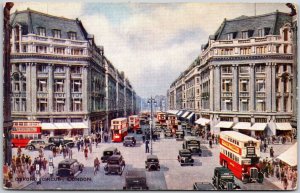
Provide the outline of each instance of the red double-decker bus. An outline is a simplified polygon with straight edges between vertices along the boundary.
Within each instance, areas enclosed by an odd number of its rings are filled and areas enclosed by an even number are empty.
[[[111,122],[112,139],[113,142],[122,142],[124,138],[128,133],[128,123],[127,118],[115,118],[117,119],[112,119]]]
[[[26,146],[30,140],[35,139],[41,139],[41,123],[40,121],[16,120],[17,121],[13,121],[13,125],[11,135],[12,133],[12,147],[26,147]]]
[[[136,130],[140,128],[140,119],[138,115],[131,115],[131,117],[130,115],[128,119],[129,121],[129,127],[134,130]]]
[[[157,112],[156,117],[157,118],[157,122],[161,125],[165,125],[166,123],[167,118],[166,113],[162,112]]]
[[[230,169],[238,179],[242,180],[245,183],[258,181],[256,182],[263,183],[263,175],[260,169],[259,163],[260,155],[260,141],[256,139],[235,131],[224,131],[220,133],[220,164]]]

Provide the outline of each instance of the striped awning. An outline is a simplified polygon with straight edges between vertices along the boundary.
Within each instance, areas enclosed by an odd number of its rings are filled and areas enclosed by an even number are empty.
[[[185,118],[189,115],[189,113],[191,112],[187,111],[180,117]]]
[[[249,122],[241,122],[237,123],[237,124],[233,126],[233,129],[246,130],[250,130],[251,128],[251,123]]]
[[[191,119],[194,114],[195,113],[191,113],[187,118],[187,119]]]
[[[275,123],[277,131],[278,130],[287,131],[292,130],[292,128],[291,124],[287,122],[288,123]]]
[[[232,127],[233,126],[233,122],[223,121],[219,122],[215,127],[224,128],[228,128],[228,129]]]

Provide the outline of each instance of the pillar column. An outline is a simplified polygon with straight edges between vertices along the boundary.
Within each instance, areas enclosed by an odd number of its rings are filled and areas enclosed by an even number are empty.
[[[221,110],[220,106],[221,100],[220,93],[221,95],[220,81],[221,83],[220,76],[220,65],[217,65],[215,68],[215,79],[214,88],[215,86],[214,90],[215,96],[214,94],[215,101],[214,99],[215,103],[215,111],[219,111]]]
[[[271,90],[272,96],[272,112],[276,112],[276,90],[275,86],[276,82],[276,65],[278,64],[274,63],[271,63],[272,67],[271,74],[272,72],[272,92]],[[281,89],[283,92],[283,87]],[[280,85],[280,80],[279,83]],[[281,107],[283,107],[282,105]]]
[[[85,82],[89,80],[88,77],[88,67],[86,66],[84,66],[83,69],[82,87],[82,98],[83,112],[88,112],[88,95],[87,92],[88,94],[87,82]]]
[[[66,77],[64,86],[64,90],[66,98],[66,110],[64,111],[69,112],[71,111],[71,91],[72,83],[70,79],[70,65],[67,65],[66,68],[66,74],[65,72]]]
[[[32,90],[32,86],[31,73],[32,68],[31,63],[25,63],[26,67],[26,111],[28,112],[32,112],[32,105],[35,105],[36,103],[37,102],[33,103],[32,102],[32,95],[35,91]]]
[[[255,71],[255,63],[251,63],[250,66],[250,80],[249,84],[250,83],[249,87],[250,99],[249,110],[250,112],[254,112],[256,110],[255,105],[255,97],[256,93],[255,86],[255,78],[256,80]]]
[[[288,93],[289,93],[287,102],[288,112],[292,112],[291,96],[292,94],[291,92],[293,88],[292,87],[291,83],[293,80],[291,77],[291,65],[293,64],[287,66],[287,70],[289,74],[287,88]]]
[[[233,71],[232,88],[232,108],[233,106],[232,110],[234,111],[238,111],[238,97],[239,99],[238,94],[238,67],[235,63],[235,65],[232,65]]]
[[[37,110],[37,73],[36,66],[37,68],[37,63],[31,63],[31,89],[32,93],[31,97],[32,111],[33,114],[36,114]]]
[[[272,93],[272,78],[276,78],[277,77],[272,77],[272,73],[271,75],[272,70],[271,67],[272,69],[272,64],[271,62],[267,62],[266,65],[266,83],[265,87],[266,91],[266,110],[267,112],[271,112],[272,110],[272,97],[275,97],[276,99],[276,92],[274,96]],[[274,86],[275,88],[275,85]]]
[[[48,75],[48,99],[49,109],[48,107],[49,113],[51,113],[53,112],[53,104],[54,100],[53,91],[54,82],[53,77],[54,79],[53,74],[53,64],[48,64],[48,67],[49,71],[48,69],[49,74]]]
[[[210,102],[209,100],[210,104],[210,111],[214,111],[214,66],[211,66],[209,67],[210,71],[210,76],[209,80],[210,84],[209,87],[210,85],[210,94],[209,92],[210,100],[209,98]]]
[[[284,82],[282,78],[280,78],[279,84],[281,88],[281,94],[280,92],[281,96],[280,101],[280,108],[281,106],[280,111],[280,112],[284,112],[285,111],[284,106],[284,93],[285,95],[284,90]],[[281,76],[283,72],[283,65],[281,64],[279,68],[280,68]],[[275,73],[272,72],[272,76],[276,77],[275,76]],[[273,94],[273,90],[272,88],[272,92]],[[276,106],[276,101],[275,104]],[[274,68],[273,69],[274,71]]]

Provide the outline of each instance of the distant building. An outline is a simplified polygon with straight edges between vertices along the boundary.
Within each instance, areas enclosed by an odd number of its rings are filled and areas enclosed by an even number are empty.
[[[292,30],[292,17],[285,13],[283,13],[277,12],[256,16],[249,17],[245,16],[230,20],[225,19],[214,35],[209,36],[208,43],[202,46],[202,51],[200,55],[189,68],[176,79],[171,85],[169,91],[169,105],[171,110],[188,110],[196,113],[196,119],[202,118],[200,122],[209,130],[216,133],[220,131],[233,129],[251,135],[260,135],[264,134],[271,135],[276,135],[286,134],[292,130],[290,122],[293,112],[296,96],[296,90],[292,89],[296,81],[295,77],[296,71],[295,54],[293,50],[294,43],[292,38],[296,36]]]
[[[95,45],[94,36],[88,33],[79,19],[74,20],[50,15],[27,9],[24,11],[17,11],[11,16],[12,34],[12,56],[11,54],[12,78],[12,115],[13,119],[19,119],[40,120],[42,123],[42,131],[51,135],[65,135],[86,134],[97,131],[106,127],[105,122],[114,117],[118,116],[118,110],[124,109],[124,100],[119,94],[118,85],[122,84],[125,90],[125,86],[124,73],[120,79],[117,71],[105,57],[103,47]]]

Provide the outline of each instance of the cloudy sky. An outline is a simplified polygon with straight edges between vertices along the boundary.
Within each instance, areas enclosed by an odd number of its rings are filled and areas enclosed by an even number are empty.
[[[257,15],[276,11],[277,10],[285,12],[291,11],[283,4],[250,4],[182,3],[147,4],[143,3],[103,3],[97,2],[81,3],[77,2],[73,3],[20,3],[16,3],[12,11],[18,10],[31,9],[54,15],[73,19],[78,18],[82,21],[84,26],[90,34],[94,34],[96,43],[104,46],[105,54],[110,60],[120,71],[124,71],[139,96],[146,97],[152,95],[161,94],[165,95],[169,86],[179,75],[183,71],[187,68],[200,53],[202,44],[206,43],[209,35],[214,33],[225,18],[230,19],[244,15],[251,16],[255,15],[255,9]]]

